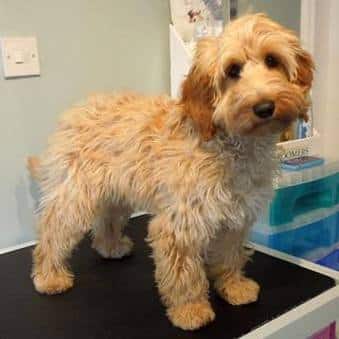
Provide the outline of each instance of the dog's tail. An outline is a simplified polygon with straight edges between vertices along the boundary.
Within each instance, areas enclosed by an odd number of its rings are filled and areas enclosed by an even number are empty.
[[[40,164],[40,160],[38,156],[28,156],[26,160],[26,166],[29,171],[32,178],[38,181],[40,176],[39,173]]]

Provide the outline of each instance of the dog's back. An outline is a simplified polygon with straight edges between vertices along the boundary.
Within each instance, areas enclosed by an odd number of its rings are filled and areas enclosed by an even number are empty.
[[[167,138],[175,138],[176,131],[167,125],[176,122],[178,115],[173,112],[177,103],[166,96],[152,97],[135,94],[118,94],[116,95],[93,95],[83,104],[75,106],[62,115],[55,132],[50,138],[47,150],[38,157],[33,155],[27,159],[27,166],[33,178],[40,182],[42,190],[42,199],[51,194],[61,185],[65,183],[80,184],[84,187],[104,187],[116,193],[128,190],[137,169],[137,164],[143,163],[145,171],[155,161],[149,158],[157,155],[151,148],[156,147],[160,149]],[[110,188],[106,186],[108,179]],[[171,136],[165,135],[171,132]]]

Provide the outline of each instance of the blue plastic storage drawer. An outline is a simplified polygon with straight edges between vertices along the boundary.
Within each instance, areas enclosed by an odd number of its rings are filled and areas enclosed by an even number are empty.
[[[321,259],[316,262],[319,264],[328,267],[335,270],[339,271],[339,249],[336,249],[328,255]]]
[[[279,188],[275,190],[275,196],[270,205],[268,222],[272,227],[291,222],[299,215],[321,208],[329,208],[339,204],[339,173],[337,173],[320,179],[287,187]]]
[[[292,255],[302,257],[306,255],[307,253],[320,248],[328,248],[332,247],[339,242],[339,212],[336,213],[315,222],[299,227],[292,227],[280,231],[278,227],[272,227],[259,225],[255,225],[252,230],[250,236],[250,240],[274,249],[285,252]]]

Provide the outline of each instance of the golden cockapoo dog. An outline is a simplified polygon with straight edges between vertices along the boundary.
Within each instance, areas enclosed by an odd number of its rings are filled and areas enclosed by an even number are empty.
[[[38,222],[39,242],[34,251],[33,281],[37,291],[48,294],[60,293],[72,287],[73,277],[66,262],[73,249],[86,233],[92,231],[93,247],[105,258],[119,258],[130,253],[133,242],[122,233],[131,211],[146,210],[154,215],[149,225],[148,241],[152,248],[156,267],[155,279],[169,318],[174,325],[184,329],[196,329],[213,320],[215,315],[208,299],[209,279],[222,298],[235,306],[257,301],[259,285],[242,274],[246,256],[242,246],[249,228],[265,208],[272,195],[272,178],[276,169],[275,143],[279,134],[298,117],[305,117],[308,106],[306,98],[313,78],[313,61],[294,34],[262,14],[244,16],[229,24],[219,37],[206,38],[199,41],[191,69],[183,84],[181,98],[177,101],[165,96],[149,97],[134,94],[100,95],[90,98],[86,104],[72,109],[63,116],[54,135],[50,139],[47,151],[39,158],[31,158],[29,164],[41,187],[41,197]]]

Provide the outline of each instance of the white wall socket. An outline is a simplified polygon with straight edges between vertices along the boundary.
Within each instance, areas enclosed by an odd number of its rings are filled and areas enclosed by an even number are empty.
[[[1,47],[3,70],[5,78],[19,77],[32,76],[40,75],[40,67],[38,51],[37,46],[37,41],[36,37],[6,37],[1,39]]]

